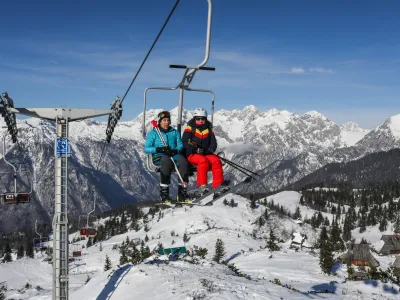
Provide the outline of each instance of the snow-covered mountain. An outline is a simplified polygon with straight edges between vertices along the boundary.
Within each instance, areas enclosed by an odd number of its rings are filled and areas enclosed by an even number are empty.
[[[378,295],[381,300],[393,300],[399,297],[399,285],[390,283],[384,283],[378,280],[358,281],[347,280],[347,265],[336,265],[335,275],[322,274],[319,264],[318,250],[311,251],[304,248],[298,251],[290,248],[292,240],[291,233],[307,235],[308,244],[312,246],[316,243],[319,233],[308,224],[300,224],[291,218],[283,217],[268,209],[266,223],[260,226],[258,220],[266,215],[266,207],[261,204],[252,209],[248,200],[237,195],[229,194],[225,198],[236,203],[235,207],[225,206],[222,200],[215,202],[214,207],[200,207],[168,209],[147,216],[146,222],[142,217],[138,223],[142,224],[138,231],[132,230],[120,235],[113,236],[102,242],[90,247],[82,247],[88,241],[84,240],[70,246],[70,252],[82,250],[82,255],[69,264],[69,291],[70,299],[118,299],[169,300],[182,299],[193,300],[197,299],[278,300],[333,299],[331,300],[374,299]],[[51,265],[44,261],[39,251],[34,259],[22,258],[9,263],[0,264],[0,283],[8,286],[6,294],[9,298],[40,300],[51,299]],[[184,246],[188,250],[200,247],[208,250],[204,260],[196,256],[197,262],[189,256],[182,255],[177,261],[168,261],[168,255],[154,255],[139,264],[120,264],[120,252],[118,248],[127,239],[145,241],[148,236],[146,244],[152,250],[157,248],[160,242],[166,248]],[[267,197],[267,202],[274,201],[293,213],[299,205],[300,194],[292,190]],[[235,274],[228,266],[215,263],[212,259],[215,253],[215,245],[218,238],[222,240],[225,250],[222,260],[234,265],[242,275]],[[270,229],[276,234],[281,251],[271,252],[265,248]],[[367,229],[362,235],[372,243],[379,241],[381,234],[377,229],[378,225]],[[384,271],[394,262],[394,255],[382,257],[373,253]],[[309,218],[317,211],[301,206],[301,214]],[[111,269],[104,272],[106,256],[110,257]],[[361,239],[357,227],[352,233],[355,238]],[[329,213],[322,214],[331,221],[335,216]],[[70,241],[78,235],[70,234]],[[187,234],[187,241],[183,242],[183,235]],[[144,221],[148,230],[144,230]]]
[[[386,121],[383,125],[368,133],[354,124],[339,126],[318,112],[312,111],[302,115],[274,109],[262,111],[251,105],[239,110],[220,110],[214,113],[214,127],[219,145],[219,149],[225,152],[227,158],[250,169],[264,174],[263,183],[270,189],[276,189],[285,184],[293,182],[310,173],[327,163],[354,159],[372,151],[377,151],[381,142],[387,148],[398,146],[400,139],[395,134],[395,122]],[[97,210],[102,211],[123,203],[149,199],[157,197],[158,175],[145,170],[146,157],[143,151],[144,140],[141,130],[143,116],[141,114],[131,121],[120,122],[115,130],[111,144],[106,146],[105,154],[99,166],[99,162],[105,134],[106,124],[92,120],[70,123],[70,134],[73,154],[69,164],[69,209],[72,217],[91,210],[94,197],[98,200]],[[4,223],[0,227],[4,230],[11,230],[24,213],[29,214],[33,220],[37,217],[48,219],[53,210],[54,192],[54,149],[55,129],[52,122],[30,119],[18,121],[19,137],[25,158],[33,171],[35,197],[33,203],[22,208],[0,206],[0,214]],[[146,132],[151,130],[150,120],[155,119],[160,109],[146,111]],[[392,136],[382,136],[379,143],[373,144],[374,136],[390,125]],[[239,181],[244,178],[243,174],[226,166],[226,172],[232,174]],[[172,118],[172,126],[176,124],[179,109],[175,108],[171,110]],[[19,156],[18,148],[14,146],[8,154],[10,158]],[[190,111],[183,111],[184,124],[192,117]],[[263,188],[257,180],[250,188],[255,190]],[[29,218],[24,217],[21,225],[28,225]],[[294,170],[285,169],[292,164],[296,166]],[[0,135],[5,131],[0,128]],[[349,132],[357,133],[351,136]]]
[[[364,137],[370,130],[360,128],[356,123],[352,122],[348,122],[346,123],[345,123],[340,126],[341,132],[341,139],[345,145],[349,147],[354,145]]]

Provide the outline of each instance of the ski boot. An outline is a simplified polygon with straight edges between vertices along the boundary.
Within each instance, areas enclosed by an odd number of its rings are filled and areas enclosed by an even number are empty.
[[[171,204],[171,200],[172,200],[169,194],[169,185],[161,184],[160,187],[160,199],[163,204]]]
[[[202,197],[204,195],[210,191],[210,188],[209,190],[208,185],[204,184],[200,186],[197,191],[195,197],[198,198]]]
[[[217,189],[218,190],[214,192],[213,199],[214,200],[218,198],[223,194],[230,190],[230,180],[224,180],[221,184]]]
[[[177,201],[179,202],[192,203],[191,198],[187,191],[187,184],[188,183],[184,182],[180,184],[178,188]]]

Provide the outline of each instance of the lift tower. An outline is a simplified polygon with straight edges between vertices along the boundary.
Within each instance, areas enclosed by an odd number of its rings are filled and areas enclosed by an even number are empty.
[[[107,142],[110,142],[111,136],[118,121],[122,114],[122,107],[120,98],[116,97],[109,110],[86,109],[70,108],[20,108],[8,107],[7,109],[12,113],[53,121],[55,121],[56,130],[55,151],[55,209],[53,221],[53,277],[52,300],[69,300],[69,295],[68,290],[69,286],[68,265],[68,245],[69,241],[68,234],[68,158],[71,152],[68,140],[69,134],[69,122],[78,121],[90,118],[109,115],[108,124],[106,132],[107,138]]]

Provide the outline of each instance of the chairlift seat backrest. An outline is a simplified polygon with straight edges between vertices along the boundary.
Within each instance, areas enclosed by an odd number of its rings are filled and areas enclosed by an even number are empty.
[[[84,228],[79,230],[81,231],[80,232],[81,236],[91,237],[95,237],[97,233],[97,230],[94,228]]]
[[[20,193],[16,195],[13,193],[8,193],[3,195],[3,199],[2,200],[4,204],[12,204],[25,203],[29,203],[31,199],[31,194],[29,193]]]

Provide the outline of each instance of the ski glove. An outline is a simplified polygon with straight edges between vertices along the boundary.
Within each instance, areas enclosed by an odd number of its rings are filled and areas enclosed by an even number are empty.
[[[169,146],[166,146],[162,147],[156,147],[156,152],[159,153],[163,153],[167,155],[171,156],[170,153],[171,155],[172,151],[170,147]]]
[[[205,154],[202,148],[195,148],[194,151],[196,154]]]

